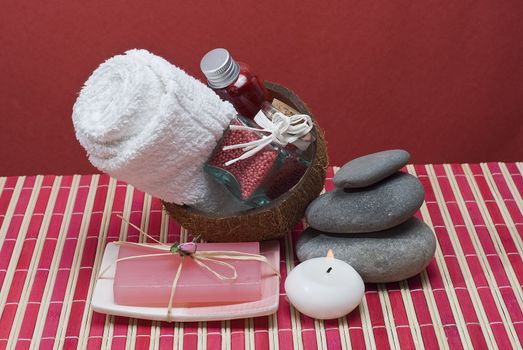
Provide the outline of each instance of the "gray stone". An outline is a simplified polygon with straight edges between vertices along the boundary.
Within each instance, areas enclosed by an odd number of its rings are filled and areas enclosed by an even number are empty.
[[[302,234],[297,243],[296,250],[297,256],[301,262],[312,258],[325,256],[328,249],[332,249],[336,258],[344,261],[351,265],[361,276],[365,282],[384,283],[403,280],[419,273],[428,265],[434,255],[436,247],[436,238],[431,229],[423,222],[414,217],[404,223],[391,229],[379,232],[360,234],[348,234],[344,235],[327,233],[308,228]]]
[[[410,159],[410,155],[407,151],[401,150],[388,150],[371,154],[357,158],[345,164],[336,174],[333,179],[333,183],[338,187],[345,188],[360,188],[372,185],[386,178],[399,170],[408,163]]]
[[[336,233],[355,233],[381,231],[397,225],[407,220],[419,209],[424,199],[424,188],[416,177],[405,173],[399,172],[379,183],[364,189],[336,189],[327,192],[313,201],[306,210],[306,217],[310,226],[321,231]]]

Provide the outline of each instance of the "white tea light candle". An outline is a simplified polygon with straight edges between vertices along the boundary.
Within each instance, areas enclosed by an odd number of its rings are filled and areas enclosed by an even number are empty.
[[[364,294],[364,284],[359,274],[348,264],[343,261],[334,258],[332,250],[329,251],[326,257],[316,258],[304,261],[289,273],[285,282],[285,290],[290,301],[298,311],[308,316],[319,319],[330,319],[342,317],[356,308],[361,301]]]

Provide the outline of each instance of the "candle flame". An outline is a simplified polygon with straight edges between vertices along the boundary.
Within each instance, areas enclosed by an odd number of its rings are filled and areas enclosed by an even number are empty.
[[[334,258],[334,254],[332,249],[329,249],[327,253],[326,257],[332,259]]]

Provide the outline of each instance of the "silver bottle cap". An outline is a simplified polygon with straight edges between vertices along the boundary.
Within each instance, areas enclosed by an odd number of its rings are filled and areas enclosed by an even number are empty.
[[[218,48],[210,51],[203,57],[200,63],[200,67],[208,81],[208,85],[212,88],[223,88],[228,86],[236,80],[240,71],[240,67],[234,60],[226,49]]]

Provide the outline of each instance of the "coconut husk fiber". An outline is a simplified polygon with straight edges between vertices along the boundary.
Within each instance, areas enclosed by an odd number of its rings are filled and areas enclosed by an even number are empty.
[[[311,164],[300,181],[289,191],[265,206],[230,216],[220,216],[202,212],[187,206],[182,206],[171,203],[163,203],[166,209],[173,218],[193,235],[200,235],[205,240],[218,242],[259,241],[272,239],[281,237],[290,231],[302,218],[309,203],[318,196],[323,189],[328,161],[323,131],[319,126],[305,103],[292,91],[278,84],[268,82],[264,83],[272,97],[282,101],[302,113],[310,115],[314,121],[316,133],[315,153],[312,157]]]

